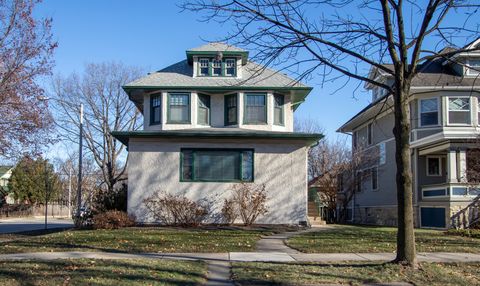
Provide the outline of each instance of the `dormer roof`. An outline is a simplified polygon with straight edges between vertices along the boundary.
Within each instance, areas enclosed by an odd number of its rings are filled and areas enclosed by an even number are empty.
[[[240,56],[242,59],[242,64],[246,64],[248,57],[248,51],[235,46],[220,42],[213,42],[194,48],[192,48],[186,51],[187,60],[190,65],[193,61],[193,56],[217,56],[220,52],[224,56]]]

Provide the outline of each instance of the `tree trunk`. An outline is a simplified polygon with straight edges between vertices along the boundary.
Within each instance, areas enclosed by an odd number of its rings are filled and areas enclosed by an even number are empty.
[[[410,122],[408,102],[408,96],[410,89],[409,85],[396,84],[394,100],[394,105],[395,125],[393,131],[396,144],[396,164],[397,168],[396,175],[398,213],[397,253],[394,262],[412,266],[416,266],[416,255],[415,244],[413,210],[413,191],[412,186],[411,163],[409,138],[410,134]]]

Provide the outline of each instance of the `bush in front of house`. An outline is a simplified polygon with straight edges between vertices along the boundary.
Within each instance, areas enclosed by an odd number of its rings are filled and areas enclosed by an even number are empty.
[[[232,224],[239,215],[242,220],[244,225],[248,226],[253,224],[260,215],[264,215],[268,212],[268,208],[266,205],[267,197],[265,184],[243,183],[233,185],[233,197],[225,200],[222,209],[222,214],[226,223]]]
[[[459,236],[475,238],[480,239],[480,229],[451,229],[447,231],[446,234],[451,235],[455,235]]]
[[[154,219],[164,225],[181,226],[197,226],[201,224],[208,215],[208,207],[199,202],[196,202],[184,196],[178,195],[166,194],[162,192],[159,192],[144,200],[145,207],[152,215]]]
[[[96,229],[116,229],[120,228],[133,226],[135,225],[135,221],[133,217],[129,216],[126,212],[114,210],[110,210],[105,212],[94,215],[92,220],[93,228]]]

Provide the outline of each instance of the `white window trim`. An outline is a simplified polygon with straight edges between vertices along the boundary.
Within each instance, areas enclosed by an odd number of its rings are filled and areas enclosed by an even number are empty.
[[[426,176],[431,177],[441,177],[442,175],[442,156],[426,156]],[[439,174],[429,174],[429,159],[435,159],[435,158],[439,160]]]
[[[475,76],[480,76],[480,71],[474,71],[472,74],[471,70],[470,65],[471,67],[470,63],[471,59],[467,59],[466,64],[466,75],[468,76],[477,77]],[[474,60],[480,60],[480,58],[476,59]],[[477,67],[477,69],[480,69],[480,67]]]
[[[428,98],[423,98],[419,99],[418,104],[418,122],[419,127],[435,127],[440,126],[441,121],[440,123],[441,117],[440,118],[441,110],[441,103],[438,97],[432,97]],[[422,125],[421,116],[422,115],[421,108],[421,102],[425,100],[430,100],[432,99],[436,99],[437,103],[437,124],[426,125]]]
[[[446,113],[447,125],[452,126],[471,126],[473,125],[472,114],[472,109],[473,111],[472,104],[472,100],[470,96],[447,96],[446,99]],[[450,123],[449,115],[450,109],[449,110],[450,105],[449,102],[450,98],[468,98],[469,100],[469,108],[468,112],[470,113],[470,123]],[[454,111],[452,112],[466,112],[468,111],[459,110],[461,111],[458,110]]]

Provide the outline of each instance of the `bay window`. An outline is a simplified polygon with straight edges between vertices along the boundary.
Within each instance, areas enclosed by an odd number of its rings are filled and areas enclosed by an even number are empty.
[[[245,102],[244,121],[245,124],[260,124],[267,123],[266,102],[266,93],[246,93],[244,98]]]
[[[198,96],[197,122],[198,124],[203,125],[209,125],[210,123],[210,95],[200,94]]]
[[[480,59],[470,59],[468,60],[467,61],[467,75],[473,76],[477,76],[480,75]]]
[[[470,102],[470,97],[448,97],[448,123],[451,124],[467,124],[467,125],[471,123]]]
[[[186,124],[190,123],[190,93],[168,93],[168,119],[167,123]]]
[[[181,149],[181,181],[196,182],[237,182],[242,181],[249,182],[253,181],[253,150],[249,149]]]
[[[436,98],[432,98],[428,99],[420,99],[420,126],[433,126],[438,125],[439,121],[438,117],[439,113],[438,109],[439,109],[438,99]]]
[[[150,106],[150,125],[160,124],[161,122],[161,93],[157,93],[159,94],[155,94],[151,95]]]
[[[231,94],[225,96],[225,102],[224,106],[225,114],[225,126],[234,125],[238,123],[237,118],[237,112],[238,114],[237,107],[237,94]]]
[[[284,123],[284,97],[283,95],[275,94],[274,97],[274,124],[277,125],[283,125]]]

